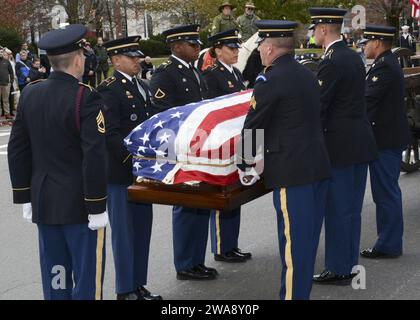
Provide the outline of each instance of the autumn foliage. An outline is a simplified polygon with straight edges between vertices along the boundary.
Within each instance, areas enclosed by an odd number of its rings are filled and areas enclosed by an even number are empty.
[[[27,18],[30,13],[27,9],[30,8],[30,1],[26,0],[0,0],[0,27],[8,29],[13,29],[16,31],[21,31],[23,27],[23,21]]]

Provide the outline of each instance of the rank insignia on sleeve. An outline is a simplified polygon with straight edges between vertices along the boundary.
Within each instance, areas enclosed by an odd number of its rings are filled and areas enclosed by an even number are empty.
[[[159,88],[155,94],[155,98],[160,99],[164,98],[166,95],[163,91]]]
[[[255,111],[256,109],[256,107],[257,103],[255,97],[256,96],[252,96],[251,98],[250,105]]]
[[[373,82],[376,82],[380,79],[378,77],[374,76],[372,79]]]
[[[103,134],[104,132],[105,134],[105,122],[104,117],[102,111],[99,111],[99,113],[96,119],[97,123],[98,131]]]
[[[318,80],[319,85],[322,86],[323,86],[323,81],[322,80]]]

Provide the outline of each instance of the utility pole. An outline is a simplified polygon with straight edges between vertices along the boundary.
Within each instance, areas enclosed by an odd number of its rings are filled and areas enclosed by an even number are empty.
[[[149,39],[148,21],[147,12],[147,10],[144,10],[144,27],[145,39]]]
[[[127,0],[123,0],[124,17],[125,31],[125,37],[128,37],[128,24],[127,7]]]

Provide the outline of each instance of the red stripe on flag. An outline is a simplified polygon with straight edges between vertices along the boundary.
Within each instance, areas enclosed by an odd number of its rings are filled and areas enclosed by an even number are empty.
[[[210,159],[228,160],[229,159],[235,154],[236,150],[236,146],[240,135],[236,135],[238,136],[233,137],[226,141],[217,149],[213,149],[205,151],[200,151],[198,157]],[[188,157],[197,157],[197,154],[190,153],[189,152]]]
[[[209,184],[216,185],[229,185],[235,183],[239,179],[237,171],[228,175],[215,175],[207,173],[200,171],[187,171],[179,170],[176,174],[174,180],[174,184],[180,184],[185,182],[196,181],[204,182]]]
[[[419,11],[420,7],[419,2],[412,0],[410,0],[410,1],[412,8],[411,16],[414,17],[419,17]]]
[[[190,143],[190,153],[196,156],[200,156],[202,148],[211,132],[215,127],[225,121],[231,120],[245,115],[247,114],[250,105],[248,101],[247,102],[230,106],[228,107],[210,112],[203,120],[196,130]]]

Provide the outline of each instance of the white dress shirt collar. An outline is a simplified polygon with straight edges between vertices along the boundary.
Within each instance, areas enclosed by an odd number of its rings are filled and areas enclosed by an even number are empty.
[[[173,59],[174,58],[184,65],[185,67],[190,68],[190,64],[189,64],[183,60],[172,54]]]
[[[231,73],[233,73],[233,67],[224,63],[224,62],[218,59],[219,62]]]
[[[132,82],[133,78],[134,77],[130,76],[127,74],[119,70],[116,70],[121,74],[131,82]]]

